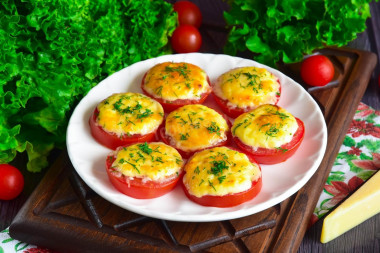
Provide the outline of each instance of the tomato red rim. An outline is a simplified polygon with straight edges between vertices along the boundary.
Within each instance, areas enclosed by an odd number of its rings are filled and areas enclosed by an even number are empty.
[[[288,159],[293,155],[299,147],[302,142],[304,137],[305,131],[304,123],[299,119],[295,118],[297,122],[298,126],[297,131],[295,132],[291,141],[283,145],[279,149],[258,148],[254,149],[250,146],[245,144],[237,137],[233,137],[234,141],[239,148],[245,152],[251,154],[254,158],[259,164],[275,164],[286,161]]]
[[[236,206],[251,200],[257,196],[260,192],[262,188],[262,172],[259,178],[253,181],[251,187],[244,191],[236,193],[219,196],[209,195],[205,195],[201,197],[194,196],[189,192],[182,179],[181,178],[181,183],[183,190],[188,198],[194,202],[203,206],[208,206],[224,208]],[[227,146],[227,148],[246,154],[251,163],[256,164],[261,172],[262,171],[260,166],[251,154],[243,152],[235,148]]]
[[[111,170],[112,163],[115,159],[115,155],[108,155],[106,161],[106,171],[109,179],[113,186],[120,192],[128,196],[138,199],[147,199],[156,198],[164,195],[172,191],[181,177],[182,169],[180,174],[171,176],[168,180],[161,181],[157,181],[149,180],[145,182],[142,178],[137,177],[133,177],[133,180],[129,180],[126,176],[122,175],[119,177],[115,175]],[[130,146],[127,145],[123,147]]]
[[[158,98],[156,97],[152,94],[147,91],[144,86],[145,80],[147,73],[148,72],[146,72],[143,77],[141,83],[141,88],[144,94],[160,103],[163,107],[165,112],[170,112],[181,107],[185,105],[196,104],[203,104],[203,103],[211,93],[212,89],[210,88],[207,92],[201,94],[199,98],[195,99],[178,99],[171,101],[166,100],[163,98]],[[207,77],[207,81],[211,88],[211,85],[208,75]]]
[[[149,133],[143,135],[139,134],[129,135],[125,134],[121,137],[114,133],[110,133],[106,131],[100,126],[96,123],[96,119],[99,112],[98,108],[96,107],[93,112],[89,120],[89,122],[91,133],[95,140],[104,146],[114,150],[118,147],[126,145],[131,143],[135,143],[148,142],[154,139],[157,129]]]
[[[242,192],[220,196],[206,195],[201,197],[197,197],[188,192],[186,187],[182,181],[182,187],[187,197],[194,202],[203,206],[208,206],[224,208],[236,206],[246,202],[253,199],[258,195],[262,188],[262,177],[260,176],[257,180],[252,182],[252,187],[247,190]]]

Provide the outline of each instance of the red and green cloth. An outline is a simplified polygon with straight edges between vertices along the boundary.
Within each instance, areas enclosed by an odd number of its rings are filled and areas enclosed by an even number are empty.
[[[312,224],[322,217],[362,184],[378,170],[380,169],[380,111],[374,109],[363,103],[360,103],[354,116],[330,173],[325,184],[322,192],[313,214],[311,224]]]
[[[311,223],[313,223],[322,217],[330,210],[338,204],[349,194],[362,184],[373,174],[380,169],[380,111],[375,110],[361,102],[358,107],[355,115],[350,125],[344,140],[331,171],[326,182],[322,193],[312,216]],[[29,253],[34,252],[53,253],[53,251],[18,241],[9,237],[8,229],[0,232],[0,253],[11,253],[16,252]]]

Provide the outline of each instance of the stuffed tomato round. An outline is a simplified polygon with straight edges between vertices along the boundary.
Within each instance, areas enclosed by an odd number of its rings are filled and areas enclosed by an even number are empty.
[[[259,164],[275,164],[285,161],[294,154],[302,142],[305,132],[304,123],[300,120],[284,109],[276,105],[263,105],[253,110],[243,114],[236,118],[231,129],[232,131],[233,139],[237,146],[246,152],[250,153]]]
[[[149,69],[142,79],[141,86],[144,93],[154,99],[161,103],[164,108],[165,112],[170,112],[184,105],[193,104],[202,104],[204,101],[211,92],[211,88],[209,78],[204,70],[194,64],[182,62],[177,63],[171,62],[164,62],[156,65]]]
[[[256,108],[257,107],[264,104],[276,104],[279,100],[281,92],[281,86],[277,77],[264,68],[252,67],[241,67],[230,70],[218,77],[216,81],[212,84],[213,94],[216,102],[228,116],[235,118],[241,114]]]
[[[162,106],[156,101],[142,94],[129,92],[127,93],[118,93],[110,96],[98,104],[89,120],[90,128],[92,136],[101,144],[111,149],[115,149],[120,146],[126,145],[131,143],[151,141],[155,138],[155,133],[163,121],[164,113]]]
[[[159,134],[163,142],[176,148],[184,158],[188,158],[195,152],[208,148],[225,145],[231,139],[230,128],[231,125],[228,119],[213,109],[203,105],[194,104],[196,105],[187,105],[179,108],[172,112],[166,117],[164,125],[159,131]]]
[[[147,199],[159,197],[171,191],[176,185],[182,173],[183,161],[179,153],[173,148],[161,142],[154,142],[148,143],[144,142],[118,148],[109,154],[106,161],[106,170],[110,181],[116,189],[122,193],[134,198],[141,199]]]
[[[253,199],[261,191],[262,185],[262,177],[261,168],[251,156],[228,147],[216,147],[198,152],[193,155],[185,165],[182,186],[187,197],[194,202],[204,206],[223,207],[230,207],[238,205]]]

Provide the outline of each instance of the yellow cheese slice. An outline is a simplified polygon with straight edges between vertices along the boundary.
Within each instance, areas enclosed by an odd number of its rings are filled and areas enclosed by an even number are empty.
[[[219,76],[214,85],[214,91],[218,97],[228,101],[228,106],[234,108],[254,108],[263,104],[274,104],[277,100],[276,96],[280,94],[280,85],[277,77],[264,68],[252,67],[239,67],[231,70]]]
[[[378,172],[366,182],[334,210],[324,218],[320,242],[326,243],[336,238],[351,229],[373,216],[380,213],[380,173]]]
[[[167,101],[173,101],[179,99],[187,99],[198,100],[202,94],[207,93],[211,90],[211,88],[208,81],[206,72],[197,66],[189,63],[179,62],[181,63],[165,62],[154,66],[147,72],[143,86],[148,93],[157,98],[161,98]]]

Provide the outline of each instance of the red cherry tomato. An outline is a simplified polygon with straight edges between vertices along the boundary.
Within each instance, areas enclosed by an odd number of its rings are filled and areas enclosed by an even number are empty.
[[[200,48],[202,43],[202,39],[201,35],[196,27],[189,25],[179,25],[181,26],[177,27],[173,33],[171,40],[171,44],[173,49],[178,53],[186,53],[195,52],[199,51]]]
[[[289,158],[294,154],[300,145],[303,139],[305,131],[303,122],[300,119],[296,118],[298,124],[298,128],[292,139],[289,143],[282,145],[280,148],[276,149],[258,148],[254,149],[250,146],[243,143],[238,137],[234,137],[233,139],[237,146],[245,152],[251,154],[254,159],[260,164],[274,164],[286,161]]]
[[[194,26],[198,28],[200,27],[202,20],[202,15],[200,10],[197,5],[189,1],[179,1],[175,3],[174,3],[173,7],[174,9],[178,14],[178,20],[180,25],[185,25],[185,24]]]
[[[247,190],[242,192],[231,194],[221,196],[207,195],[200,197],[195,196],[190,193],[187,188],[184,184],[182,179],[182,187],[184,191],[186,196],[191,200],[201,205],[205,206],[222,207],[222,208],[227,207],[233,207],[248,201],[254,198],[261,191],[262,185],[262,177],[260,176],[256,181],[252,181],[251,187]],[[245,153],[250,161],[250,162],[258,165],[261,172],[261,168],[254,159],[253,156],[248,153]],[[233,148],[229,147],[231,149],[233,149],[239,152],[241,152]]]
[[[163,195],[171,191],[176,185],[181,176],[175,177],[169,180],[162,182],[155,181],[149,180],[144,181],[142,178],[136,177],[132,180],[128,180],[124,175],[117,176],[113,172],[111,167],[114,160],[116,159],[115,156],[108,156],[106,160],[106,171],[110,181],[117,190],[124,194],[134,198],[141,199],[149,199],[158,197]]]
[[[125,135],[121,137],[120,137],[116,134],[114,134],[107,132],[100,126],[96,124],[96,116],[99,112],[97,108],[96,107],[92,115],[89,120],[89,123],[92,136],[101,144],[113,150],[120,146],[123,146],[131,143],[142,142],[147,142],[153,140],[155,136],[156,131],[149,133],[145,135],[136,134],[134,135]]]
[[[334,75],[334,67],[332,63],[326,56],[322,55],[315,55],[307,58],[302,62],[301,67],[300,73],[303,80],[306,84],[313,86],[323,86],[329,83],[333,79]]]
[[[16,168],[15,167],[8,164],[0,164],[0,199],[3,200],[10,200],[15,198],[22,192],[24,185],[24,178],[21,172]]]

